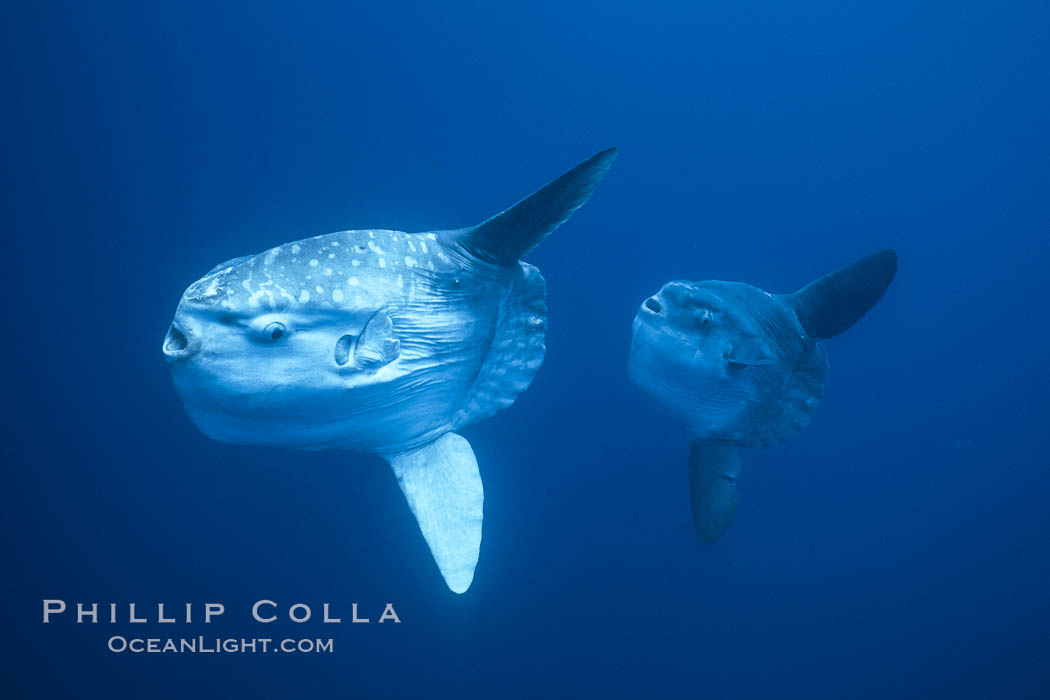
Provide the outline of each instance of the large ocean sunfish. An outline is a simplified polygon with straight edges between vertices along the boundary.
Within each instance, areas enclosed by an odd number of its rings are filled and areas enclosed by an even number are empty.
[[[537,268],[519,260],[587,201],[615,158],[615,148],[593,156],[501,214],[470,228],[412,234],[388,230],[351,230],[313,237],[221,264],[185,290],[163,344],[176,389],[192,421],[209,437],[224,442],[308,449],[344,449],[378,454],[389,462],[448,587],[459,594],[470,587],[480,550],[484,491],[471,445],[454,431],[507,407],[529,386],[545,355],[546,309],[545,281]]]
[[[694,528],[700,543],[711,544],[726,531],[735,513],[740,462],[737,447],[767,446],[791,437],[808,424],[821,397],[829,363],[820,339],[832,338],[850,327],[879,301],[896,273],[896,252],[886,249],[823,277],[792,294],[774,295],[744,283],[709,281],[693,283],[674,280],[644,301],[635,321],[627,371],[632,382],[673,416],[685,422],[691,437],[689,469]]]

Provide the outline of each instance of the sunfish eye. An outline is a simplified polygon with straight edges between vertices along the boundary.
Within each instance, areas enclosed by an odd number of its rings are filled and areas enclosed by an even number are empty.
[[[696,323],[701,327],[707,327],[713,322],[713,314],[710,309],[702,308],[696,312]]]
[[[286,332],[285,326],[279,322],[271,322],[264,327],[263,334],[264,338],[273,341],[279,340]]]

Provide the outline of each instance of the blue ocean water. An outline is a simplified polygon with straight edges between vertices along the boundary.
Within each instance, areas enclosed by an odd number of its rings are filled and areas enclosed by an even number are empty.
[[[3,693],[4,697],[347,697],[1042,698],[1050,692],[1050,543],[1046,270],[1050,260],[1050,10],[1045,3],[781,3],[752,0],[732,3],[238,3],[186,5],[15,3],[4,8],[4,284]],[[438,229],[469,225],[492,215],[592,153],[614,144],[622,153],[591,201],[528,258],[547,277],[549,310],[548,357],[530,389],[509,409],[464,431],[476,450],[486,490],[484,541],[473,587],[460,597],[445,588],[388,467],[375,456],[229,446],[208,440],[186,419],[159,347],[182,290],[218,262],[306,236],[350,228]],[[740,511],[723,540],[702,550],[691,531],[684,433],[630,389],[624,373],[632,319],[641,301],[669,279],[730,279],[787,292],[867,253],[896,247],[901,269],[883,301],[853,329],[826,344],[832,366],[816,420],[792,441],[744,453]],[[334,654],[133,654],[106,651],[111,636],[333,637]],[[42,600],[150,605],[223,602],[227,612],[213,624],[41,623]],[[248,613],[257,599],[280,602],[282,621],[260,626]],[[316,618],[300,625],[283,618],[292,603],[310,604]],[[395,604],[401,624],[375,623],[386,602]],[[344,624],[318,623],[325,601]],[[353,602],[372,624],[349,624]]]

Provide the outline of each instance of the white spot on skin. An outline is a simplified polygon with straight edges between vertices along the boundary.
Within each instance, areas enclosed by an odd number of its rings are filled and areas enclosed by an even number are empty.
[[[335,254],[333,253],[329,253],[328,257],[329,259],[333,259],[335,258]]]
[[[369,241],[368,246],[370,250],[380,256],[384,254],[384,251],[377,245],[373,241]]]
[[[433,241],[437,239],[437,237],[435,233],[426,233],[426,238]]]
[[[399,289],[404,287],[403,275],[399,274],[397,280],[397,285]]]
[[[246,290],[250,292],[251,290],[251,285],[249,280],[243,280],[241,284],[242,287]]]
[[[384,268],[386,267],[386,263],[385,258],[380,258],[379,257],[378,264],[380,268]]]
[[[425,255],[428,251],[426,242],[422,239],[420,239],[420,248]]]
[[[356,259],[352,259],[351,263],[353,267],[357,267],[361,264],[360,260]]]
[[[307,303],[310,299],[310,294],[308,290],[304,289],[300,293],[298,299],[299,303],[303,303],[303,304]]]
[[[358,286],[359,282],[358,278],[354,277],[350,277],[347,281],[347,284],[352,287]]]
[[[298,244],[293,244],[291,248],[291,252],[295,255],[298,255],[301,251],[301,246]]]
[[[326,276],[330,276],[334,273],[333,272],[332,268],[326,268],[324,273]]]
[[[332,293],[332,300],[340,304],[343,301],[344,297],[343,293],[341,289],[336,288]]]
[[[338,241],[334,241],[331,243],[332,247],[337,247],[341,244]]]
[[[315,287],[315,290],[319,296],[324,294],[324,290],[322,286],[319,285]]]
[[[319,263],[317,259],[311,259],[309,262],[310,267],[316,267]]]
[[[416,259],[411,256],[405,256],[404,260],[406,267],[411,268],[415,266],[417,262]]]
[[[416,248],[412,240],[408,238],[408,245],[410,249],[412,252],[416,252]]]

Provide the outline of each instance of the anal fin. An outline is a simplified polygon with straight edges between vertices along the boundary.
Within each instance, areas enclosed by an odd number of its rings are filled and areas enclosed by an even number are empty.
[[[689,472],[694,529],[698,540],[705,545],[712,544],[722,536],[734,517],[738,501],[736,482],[740,472],[740,461],[738,449],[735,442],[694,440],[690,443]]]
[[[425,447],[389,458],[401,489],[448,587],[455,593],[464,593],[471,585],[480,550],[483,514],[483,488],[475,456],[467,440],[456,433],[447,433]]]

